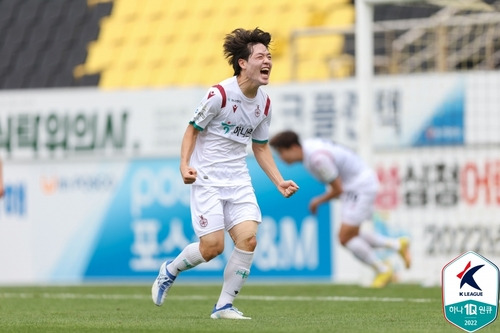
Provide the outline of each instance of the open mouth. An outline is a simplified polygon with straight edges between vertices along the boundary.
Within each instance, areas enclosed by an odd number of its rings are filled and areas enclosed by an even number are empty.
[[[260,73],[264,75],[269,75],[270,73],[270,68],[264,68],[262,69],[261,69]]]

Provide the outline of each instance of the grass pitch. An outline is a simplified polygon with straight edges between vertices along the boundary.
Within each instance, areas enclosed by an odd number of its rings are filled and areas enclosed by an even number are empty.
[[[220,285],[199,285],[178,283],[171,290],[163,306],[158,308],[153,304],[150,295],[150,285],[121,286],[117,285],[50,287],[0,287],[0,332],[212,332],[216,333],[227,332],[295,332],[299,333],[326,332],[458,332],[462,330],[447,322],[442,313],[441,288],[425,288],[415,285],[391,285],[383,289],[371,289],[349,285],[321,284],[246,284],[234,304],[253,320],[210,320],[210,313],[220,291]],[[500,324],[496,321],[479,331],[486,333],[500,331]]]

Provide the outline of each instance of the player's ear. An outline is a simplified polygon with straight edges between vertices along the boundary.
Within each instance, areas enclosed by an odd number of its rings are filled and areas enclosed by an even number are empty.
[[[246,68],[246,64],[247,62],[245,59],[241,58],[239,60],[238,58],[238,63],[241,69],[242,69]]]

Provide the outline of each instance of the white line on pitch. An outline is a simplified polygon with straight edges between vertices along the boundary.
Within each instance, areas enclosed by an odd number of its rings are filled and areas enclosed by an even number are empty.
[[[432,302],[432,299],[420,298],[376,297],[363,297],[341,296],[273,296],[251,295],[240,295],[237,299],[246,300],[273,301],[303,301],[307,302],[312,301],[339,302],[404,302],[423,303]],[[150,295],[137,294],[133,295],[113,294],[86,294],[64,293],[42,293],[38,294],[30,293],[0,293],[0,298],[23,298],[30,299],[34,298],[57,299],[95,299],[128,300],[137,300],[150,299]],[[172,296],[167,297],[170,299],[179,300],[207,300],[213,297],[197,295],[185,296]]]

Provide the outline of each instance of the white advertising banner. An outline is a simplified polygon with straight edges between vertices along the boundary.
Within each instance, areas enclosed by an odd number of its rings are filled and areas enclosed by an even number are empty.
[[[150,156],[178,156],[183,132],[205,90],[192,89],[137,91],[103,91],[95,89],[57,89],[52,90],[14,91],[0,93],[0,148],[1,156],[8,159],[25,161],[50,159],[99,158],[128,158]]]
[[[183,132],[207,88],[131,91],[101,91],[94,88],[82,89],[61,89],[0,92],[0,157],[13,160],[68,159],[78,157],[105,158],[121,158],[178,156]],[[372,118],[373,148],[382,150],[413,147],[486,144],[498,143],[500,139],[500,94],[500,72],[485,72],[483,73],[382,77],[375,79],[374,104]],[[350,80],[335,82],[303,84],[271,85],[264,88],[271,98],[273,109],[272,132],[284,129],[293,129],[305,136],[316,136],[330,138],[352,147],[356,147],[357,98],[355,81]]]
[[[109,206],[109,202],[124,172],[125,163],[62,163],[41,163],[36,165],[24,164],[7,164],[4,168],[6,192],[0,211],[0,244],[1,282],[17,283],[30,282],[55,282],[59,278],[65,281],[80,281],[83,265],[86,261],[84,257],[92,249],[102,216]]]

